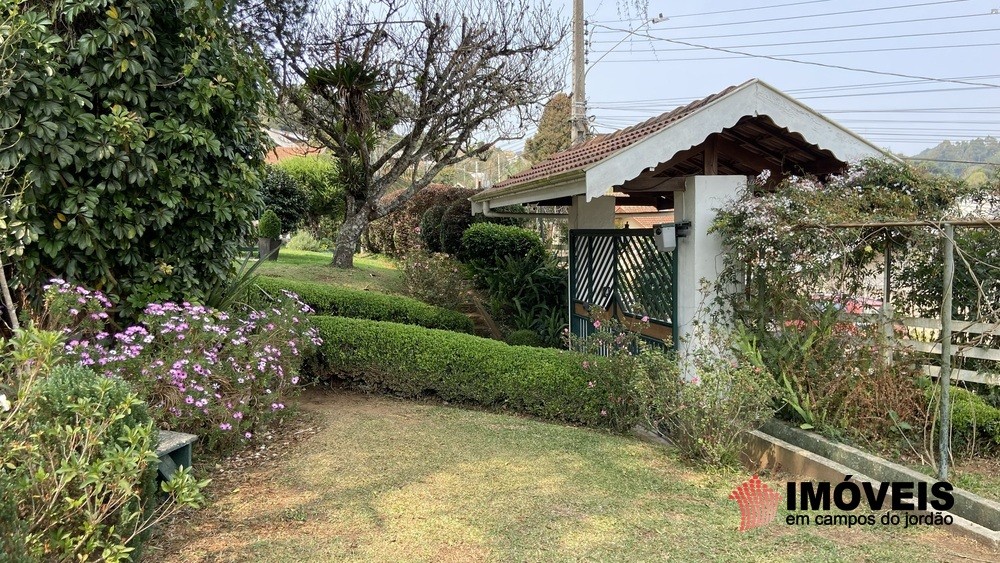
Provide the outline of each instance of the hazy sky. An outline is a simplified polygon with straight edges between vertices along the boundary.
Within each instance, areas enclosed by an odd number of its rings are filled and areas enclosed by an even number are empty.
[[[946,139],[958,141],[1000,133],[1000,0],[865,0],[775,0],[741,1],[651,0],[646,22],[620,10],[619,0],[585,0],[590,44],[588,49],[587,100],[593,128],[602,132],[618,129],[753,78],[760,78],[875,143],[909,156]],[[565,5],[564,14],[571,14],[572,0],[554,0]],[[670,19],[653,25],[647,20],[661,14]],[[567,60],[567,92],[571,83]]]

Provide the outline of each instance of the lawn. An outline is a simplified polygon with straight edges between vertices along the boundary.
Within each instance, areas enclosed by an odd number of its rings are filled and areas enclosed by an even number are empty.
[[[858,529],[787,526],[779,522],[745,533],[738,532],[738,511],[728,492],[749,475],[697,470],[678,462],[666,449],[627,437],[529,419],[317,388],[298,400],[315,434],[296,444],[280,446],[281,438],[268,447],[281,453],[271,462],[219,474],[211,488],[212,506],[161,527],[147,556],[165,561],[649,561],[670,560],[807,561],[992,559],[995,555],[976,544],[939,530]],[[778,487],[783,478],[765,478]]]
[[[343,287],[389,293],[401,293],[403,285],[401,274],[389,258],[379,255],[357,254],[354,258],[355,268],[347,270],[331,267],[332,253],[291,250],[282,248],[277,261],[264,262],[256,272],[262,275],[306,281],[330,283]]]

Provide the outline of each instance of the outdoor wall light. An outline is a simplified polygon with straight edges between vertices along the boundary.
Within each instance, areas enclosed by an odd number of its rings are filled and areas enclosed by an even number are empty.
[[[653,226],[654,240],[658,251],[663,252],[670,252],[676,249],[676,239],[685,237],[689,234],[691,224],[689,220],[681,223],[658,224]]]
[[[671,223],[667,224],[659,224],[653,226],[654,240],[656,247],[659,252],[672,252],[676,247],[676,239],[675,224]]]

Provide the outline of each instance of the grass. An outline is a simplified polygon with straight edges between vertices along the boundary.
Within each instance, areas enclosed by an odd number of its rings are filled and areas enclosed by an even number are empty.
[[[517,561],[687,561],[720,560],[760,561],[949,560],[960,554],[988,561],[993,554],[941,530],[789,526],[780,521],[745,533],[738,532],[738,510],[727,494],[749,474],[702,471],[681,464],[663,448],[626,437],[510,416],[316,389],[300,400],[318,431],[275,464],[236,481],[218,480],[212,485],[214,504],[182,521],[176,520],[162,532],[177,548],[161,545],[149,552],[169,561]]]
[[[349,288],[401,294],[403,286],[402,276],[391,260],[383,256],[360,254],[355,256],[354,261],[355,268],[347,270],[331,267],[332,253],[291,250],[282,248],[277,261],[266,262],[258,268],[257,273],[262,275],[314,282],[329,283]]]

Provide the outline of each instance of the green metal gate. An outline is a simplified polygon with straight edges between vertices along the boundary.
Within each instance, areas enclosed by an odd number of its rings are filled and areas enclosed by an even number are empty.
[[[589,315],[591,309],[598,308],[621,320],[648,317],[649,322],[642,332],[642,338],[647,342],[676,349],[677,342],[676,323],[676,280],[677,269],[675,251],[661,252],[657,250],[652,229],[576,229],[569,232],[569,309],[570,327],[573,334],[579,337],[586,337],[595,330]]]

